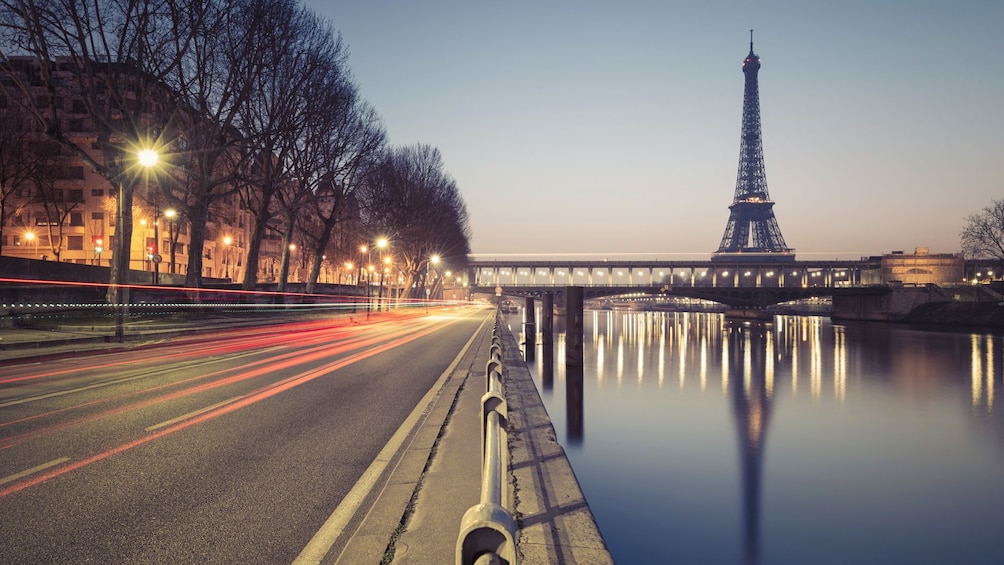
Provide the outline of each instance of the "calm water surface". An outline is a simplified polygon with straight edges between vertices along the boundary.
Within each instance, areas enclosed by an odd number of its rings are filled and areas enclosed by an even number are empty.
[[[563,317],[556,317],[552,364],[539,345],[531,368],[551,418],[610,549],[618,563],[717,564],[1003,564],[1004,554],[1004,338],[1001,334],[932,331],[885,324],[841,324],[817,317],[775,317],[771,323],[730,322],[719,314],[586,311],[585,366],[580,376],[564,367]],[[514,335],[523,331],[520,314],[508,318]]]

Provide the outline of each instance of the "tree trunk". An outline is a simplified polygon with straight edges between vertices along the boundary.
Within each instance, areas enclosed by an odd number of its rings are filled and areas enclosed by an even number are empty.
[[[110,264],[110,284],[105,298],[111,303],[118,304],[122,303],[125,296],[122,292],[122,285],[128,284],[128,277],[131,251],[132,227],[132,211],[134,187],[121,181],[117,181],[116,227],[112,257]]]
[[[262,240],[266,231],[269,216],[268,211],[270,199],[263,198],[262,204],[254,214],[255,222],[248,246],[246,261],[246,268],[244,278],[242,285],[242,290],[255,290],[258,278],[258,267],[260,260]]]
[[[192,288],[202,288],[202,273],[203,257],[205,245],[206,229],[210,209],[202,202],[199,203],[189,209],[191,213],[189,255],[185,286]]]

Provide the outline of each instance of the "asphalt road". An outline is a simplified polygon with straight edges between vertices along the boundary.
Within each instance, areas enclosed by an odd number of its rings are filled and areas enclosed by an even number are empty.
[[[487,309],[386,314],[372,318],[319,320],[275,327],[219,332],[126,351],[101,352],[29,363],[5,362],[0,373],[0,563],[292,563],[411,412],[491,314]]]

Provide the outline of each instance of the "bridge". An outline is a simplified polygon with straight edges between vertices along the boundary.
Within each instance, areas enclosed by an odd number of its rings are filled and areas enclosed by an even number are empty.
[[[775,304],[813,297],[832,296],[836,294],[875,294],[888,292],[888,287],[880,283],[881,261],[877,256],[858,260],[770,261],[754,257],[749,260],[718,261],[706,260],[681,261],[677,260],[474,260],[469,263],[468,278],[472,292],[493,294],[500,290],[503,295],[517,297],[539,297],[548,292],[558,295],[565,286],[583,286],[585,298],[638,294],[686,297],[712,301],[736,308],[761,308]]]

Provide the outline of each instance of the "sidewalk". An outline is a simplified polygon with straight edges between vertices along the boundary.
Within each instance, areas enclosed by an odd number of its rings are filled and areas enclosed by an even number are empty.
[[[490,356],[490,327],[478,346],[472,346],[454,372],[404,459],[411,461],[398,466],[364,520],[332,564],[379,563],[385,547],[393,556],[391,563],[399,565],[456,563],[456,546],[461,520],[467,509],[478,503],[481,489],[480,446],[480,400],[486,389],[485,366]],[[554,429],[513,336],[507,331],[505,335],[504,382],[509,418],[510,475],[508,499],[516,501],[515,508],[508,508],[516,519],[520,563],[536,565],[607,565],[615,563],[608,551],[562,447],[557,443]]]

